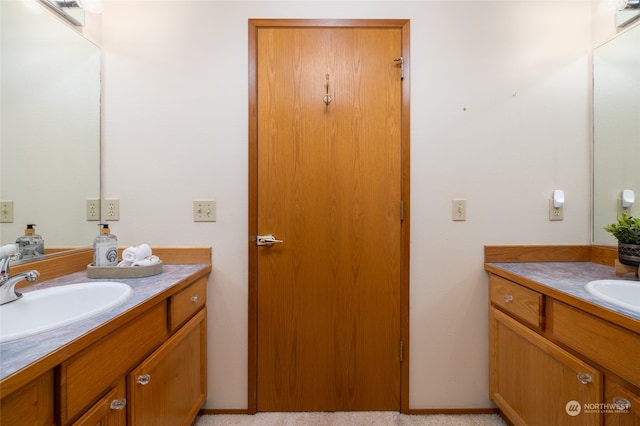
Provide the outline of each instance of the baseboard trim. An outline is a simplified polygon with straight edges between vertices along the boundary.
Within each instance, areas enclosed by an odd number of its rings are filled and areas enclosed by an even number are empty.
[[[402,414],[415,415],[433,415],[440,414],[453,415],[476,414],[500,414],[500,410],[497,408],[488,408],[446,409],[409,409],[409,411]],[[246,409],[201,409],[197,415],[223,415],[228,414],[251,415],[255,414]]]
[[[240,415],[255,414],[246,409],[200,409],[198,415],[218,415],[233,414]]]
[[[471,408],[449,409],[411,409],[405,414],[414,415],[434,415],[438,414],[453,415],[476,414],[499,414],[501,411],[497,408]]]

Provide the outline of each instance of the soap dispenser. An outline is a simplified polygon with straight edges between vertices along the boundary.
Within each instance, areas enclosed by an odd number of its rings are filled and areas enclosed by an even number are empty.
[[[20,237],[16,240],[16,245],[21,259],[28,259],[45,255],[44,254],[44,239],[40,235],[35,233],[35,224],[27,224],[24,235]]]
[[[109,224],[100,224],[100,233],[94,240],[94,266],[102,267],[107,266],[117,266],[118,260],[118,246],[117,237],[110,233]]]

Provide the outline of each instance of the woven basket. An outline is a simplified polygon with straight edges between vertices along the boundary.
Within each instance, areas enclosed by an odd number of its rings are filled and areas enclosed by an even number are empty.
[[[627,265],[634,266],[640,266],[640,245],[620,243],[618,245],[618,256],[620,263]]]

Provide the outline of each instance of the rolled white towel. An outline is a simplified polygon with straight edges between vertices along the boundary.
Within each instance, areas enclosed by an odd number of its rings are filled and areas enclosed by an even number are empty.
[[[131,267],[133,262],[125,260],[123,260],[119,262],[117,266],[120,267]]]
[[[149,245],[143,243],[136,247],[130,247],[124,250],[122,256],[123,260],[133,263],[134,262],[142,260],[151,256],[152,255],[152,251]]]
[[[17,253],[18,251],[15,244],[5,244],[7,245],[0,246],[0,257],[3,257],[10,256]]]
[[[136,261],[131,264],[132,267],[141,266],[149,266],[160,263],[160,258],[159,260],[158,256],[153,255],[144,259]]]

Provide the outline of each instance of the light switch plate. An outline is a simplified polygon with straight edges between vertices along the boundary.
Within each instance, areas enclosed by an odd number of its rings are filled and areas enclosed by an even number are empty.
[[[466,213],[467,215],[466,206],[466,199],[452,199],[452,221],[466,221]]]
[[[193,218],[194,222],[215,222],[216,220],[217,211],[216,200],[198,200],[193,202]]]

